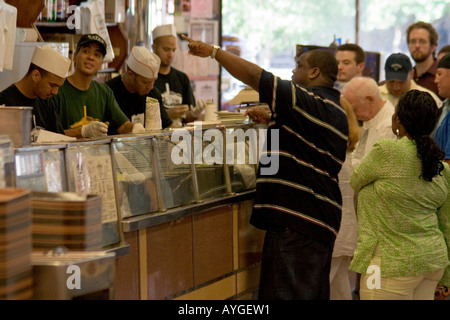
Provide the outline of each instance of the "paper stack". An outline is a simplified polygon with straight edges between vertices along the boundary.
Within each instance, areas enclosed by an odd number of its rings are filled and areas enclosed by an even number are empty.
[[[65,247],[70,250],[83,251],[94,251],[101,250],[102,245],[101,196],[95,195],[86,195],[67,192],[58,193],[32,192],[32,207],[33,211],[32,220],[33,250],[51,250],[59,246]]]

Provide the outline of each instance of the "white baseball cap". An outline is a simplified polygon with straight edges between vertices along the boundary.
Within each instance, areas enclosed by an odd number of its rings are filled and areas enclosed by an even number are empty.
[[[71,60],[65,57],[55,50],[49,44],[42,46],[36,46],[32,58],[30,62],[45,70],[62,78],[66,77],[69,70],[71,64]]]
[[[165,24],[167,25],[162,25],[154,28],[152,32],[153,41],[159,37],[166,36],[174,36],[176,39],[177,35],[177,34],[175,26],[171,24]]]
[[[146,78],[152,79],[156,78],[158,74],[161,61],[159,57],[148,49],[142,46],[134,46],[131,51],[129,56],[127,60],[127,64],[130,69],[134,72]]]

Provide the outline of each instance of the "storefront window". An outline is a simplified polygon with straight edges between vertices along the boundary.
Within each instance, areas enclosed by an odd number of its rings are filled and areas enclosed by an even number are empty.
[[[387,0],[360,0],[360,23],[359,44],[365,51],[375,51],[381,53],[381,57],[380,80],[385,80],[383,68],[386,58],[392,53],[401,52],[407,55],[411,58],[406,41],[406,31],[409,25],[415,22],[420,21],[431,23],[435,28],[439,35],[439,42],[437,51],[445,45],[450,44],[450,5],[448,0],[419,0],[415,1],[407,0],[399,0],[395,1]]]
[[[225,48],[285,79],[290,79],[294,65],[295,44],[325,46],[329,46],[335,38],[342,43],[357,43],[366,51],[378,52],[381,54],[380,65],[383,66],[386,57],[393,52],[402,52],[409,55],[405,32],[409,24],[419,20],[433,23],[440,36],[438,50],[443,46],[450,43],[450,5],[447,0],[354,0],[336,0],[332,2],[325,0],[306,1],[292,0],[279,1],[275,7],[273,0],[222,0],[222,43]],[[230,109],[228,102],[245,86],[222,69],[222,86],[221,95],[222,109]],[[358,40],[356,38],[356,14],[359,6]],[[383,68],[380,68],[380,80],[384,80]]]
[[[342,42],[348,41],[353,42],[355,38],[355,2],[346,0],[336,0],[332,2],[325,0],[305,1],[291,0],[279,1],[275,6],[273,1],[265,0],[222,0],[222,45],[228,50],[235,52],[245,59],[253,62],[284,79],[290,79],[294,66],[295,44],[328,46],[332,43],[335,37]],[[236,95],[244,85],[230,76],[226,71],[222,69],[222,109],[229,109],[228,101]]]

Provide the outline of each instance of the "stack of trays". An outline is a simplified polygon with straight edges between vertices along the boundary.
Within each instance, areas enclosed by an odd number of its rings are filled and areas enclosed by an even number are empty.
[[[218,111],[220,112],[216,112],[219,121],[220,121],[222,125],[235,124],[242,124],[242,123],[249,118],[242,113],[238,112],[222,111]]]
[[[0,300],[27,300],[33,298],[31,255],[32,249],[31,226],[32,216],[30,194],[30,190],[9,188],[1,188],[0,191]]]
[[[59,246],[65,247],[70,250],[81,251],[99,251],[102,247],[102,217],[101,196],[95,195],[87,195],[67,192],[59,193],[32,192],[32,227],[33,249],[38,251],[43,250],[47,251]]]

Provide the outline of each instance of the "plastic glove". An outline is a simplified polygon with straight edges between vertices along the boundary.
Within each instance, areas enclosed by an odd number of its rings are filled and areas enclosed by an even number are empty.
[[[167,112],[172,120],[173,120],[177,119],[181,117],[184,118],[186,117],[186,113],[189,109],[189,106],[187,105],[176,105],[174,106],[166,107]]]
[[[107,136],[108,129],[108,125],[102,122],[98,121],[93,121],[88,124],[81,127],[81,132],[82,136],[86,138],[95,137]]]
[[[132,130],[132,133],[145,133],[145,129],[143,125],[140,123],[134,123]]]
[[[206,106],[206,101],[202,100],[204,99],[200,99],[196,101],[196,106],[190,110],[191,114],[194,118],[198,118],[201,113],[205,108]]]

